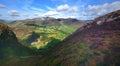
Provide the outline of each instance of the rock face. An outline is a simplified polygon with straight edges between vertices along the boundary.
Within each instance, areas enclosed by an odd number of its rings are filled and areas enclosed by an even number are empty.
[[[11,29],[6,25],[2,23],[0,23],[0,58],[2,59],[10,57],[24,55],[26,55],[30,52],[26,52],[28,51],[28,48],[25,47],[20,44],[17,39],[15,35]]]

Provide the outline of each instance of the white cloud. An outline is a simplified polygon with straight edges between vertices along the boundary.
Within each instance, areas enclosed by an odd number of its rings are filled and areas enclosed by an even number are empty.
[[[28,17],[31,15],[29,14],[25,14],[22,16]]]
[[[24,10],[30,10],[28,9],[32,6],[30,5],[35,1],[33,0],[24,0],[22,3],[24,4],[22,8]],[[20,2],[22,1],[20,0],[19,0]]]
[[[95,16],[103,15],[110,12],[118,10],[120,10],[120,1],[115,1],[117,2],[114,2],[110,4],[106,3],[102,5],[92,5],[94,6],[90,5],[88,7],[88,13],[86,14],[93,16],[97,15]]]
[[[0,8],[5,8],[7,6],[5,6],[1,4],[0,3]]]
[[[68,11],[70,7],[68,4],[63,4],[65,5],[61,5],[57,7],[57,10],[60,11]]]
[[[55,8],[52,8],[47,6],[45,7],[49,10],[48,11],[41,13],[37,13],[33,15],[36,17],[47,17],[45,16],[49,17],[60,18],[78,18],[78,14],[79,10],[77,6],[70,6],[67,4],[62,4],[64,5],[60,5]],[[71,7],[71,8],[70,9],[70,7]]]
[[[37,17],[49,17],[59,15],[60,13],[56,11],[49,11],[45,13],[35,13],[34,16]]]
[[[29,8],[35,11],[42,12],[43,12],[46,10],[34,7]]]
[[[53,11],[57,9],[53,8],[52,8],[48,6],[45,7],[50,11]]]
[[[43,16],[51,16],[58,15],[60,13],[56,11],[49,11],[45,13],[44,12]]]
[[[75,7],[72,7],[72,12],[78,12],[79,10],[77,6],[73,6]]]
[[[8,15],[13,16],[20,16],[19,12],[16,10],[10,10],[12,11],[8,11]]]
[[[37,13],[35,13],[34,16],[37,17],[44,17],[43,14]]]

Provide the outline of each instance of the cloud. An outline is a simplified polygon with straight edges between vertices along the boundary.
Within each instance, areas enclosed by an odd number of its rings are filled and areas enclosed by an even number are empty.
[[[43,14],[35,13],[34,16],[37,17],[44,17]]]
[[[57,7],[57,10],[60,11],[68,11],[70,8],[71,7],[67,4],[63,4],[65,5],[61,5]]]
[[[22,3],[24,4],[22,8],[24,10],[29,10],[29,7],[31,7],[31,4],[35,1],[33,0],[24,0]],[[22,1],[20,0],[19,0],[20,2]]]
[[[0,8],[6,8],[6,6],[1,4],[0,3]]]
[[[73,6],[75,7],[72,7],[72,12],[78,12],[79,10],[77,6]]]
[[[57,9],[53,8],[52,8],[48,6],[45,7],[50,11],[53,11]]]
[[[29,8],[35,11],[42,12],[43,12],[46,10],[34,7]]]
[[[56,9],[56,11],[63,12],[65,12],[72,13],[70,12],[74,13],[79,11],[78,7],[76,6],[71,6],[67,4],[62,4],[64,5],[59,5]]]
[[[46,10],[46,12],[34,14],[35,17],[47,17],[45,16],[49,17],[62,18],[78,18],[78,14],[79,10],[77,6],[70,6],[67,4],[62,4],[64,5],[60,5],[55,8],[52,8],[47,6],[45,7],[49,10]],[[70,7],[71,7],[71,8],[70,9]]]
[[[12,11],[8,11],[8,15],[13,16],[20,16],[20,13],[16,10],[10,10]]]
[[[44,12],[43,16],[51,16],[58,15],[60,13],[56,11],[49,11],[45,13]]]
[[[31,16],[29,15],[31,14],[25,14],[22,16],[27,17]]]
[[[90,16],[98,16],[103,15],[110,12],[118,10],[120,10],[120,6],[119,8],[120,4],[120,1],[115,1],[117,2],[109,3],[111,4],[106,3],[102,5],[92,5],[94,6],[90,5],[89,4],[87,11],[88,9],[88,13],[86,13]]]

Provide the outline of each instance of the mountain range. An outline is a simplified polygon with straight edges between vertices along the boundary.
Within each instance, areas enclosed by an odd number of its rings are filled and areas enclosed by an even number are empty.
[[[36,47],[38,49],[41,47],[46,45],[55,40],[59,40],[55,42],[55,44],[61,41],[66,37],[71,34],[78,28],[86,24],[88,21],[79,20],[70,18],[68,19],[63,19],[61,18],[57,19],[49,17],[45,17],[43,18],[38,18],[32,19],[20,20],[12,22],[8,24],[12,29],[16,35],[20,43],[26,46],[32,47]]]
[[[3,60],[0,60],[0,65],[3,66],[119,66],[120,64],[120,25],[120,10],[119,10],[112,12],[105,15],[97,18],[91,22],[88,22],[83,25],[76,28],[77,30],[71,34],[69,34],[69,36],[63,39],[59,42],[53,46],[48,50],[45,52],[41,54],[38,51],[39,55],[35,55],[25,56],[26,55],[21,55],[22,57],[17,56],[17,57],[8,58]],[[26,49],[21,49],[24,47],[25,48],[24,44],[20,44],[15,35],[13,32],[15,28],[14,27],[21,27],[20,25],[22,25],[22,27],[26,28],[24,25],[31,26],[33,27],[29,27],[29,29],[34,29],[34,31],[37,28],[35,26],[42,27],[40,26],[45,25],[50,22],[56,23],[56,20],[61,22],[61,19],[56,19],[55,21],[51,19],[49,20],[47,17],[48,21],[44,21],[42,18],[43,21],[38,22],[38,21],[35,22],[33,19],[33,21],[29,20],[26,22],[25,20],[24,24],[20,22],[14,22],[15,25],[11,25],[12,23],[9,25],[13,30],[13,31],[7,26],[6,25],[1,23],[0,26],[0,47],[0,54],[2,54],[6,55],[6,53],[9,53],[9,52],[6,52],[10,49],[5,50],[8,47],[13,50],[15,51],[19,51],[17,49],[19,49],[21,53],[22,50],[27,51],[27,52],[23,53],[23,54],[27,53],[28,51],[26,50],[30,49],[30,47]],[[44,35],[40,33],[39,35],[38,34],[39,33],[38,28],[37,29],[37,30],[32,32],[29,34],[36,35],[41,36],[40,35]],[[63,20],[62,24],[62,28],[64,23],[64,28],[68,23],[69,21]],[[71,23],[74,23],[74,21],[78,23],[78,20],[74,20],[73,18],[73,21],[70,19],[70,25],[72,25]],[[59,26],[58,28],[53,28],[56,30],[58,30]],[[14,51],[10,51],[10,53],[11,54]],[[1,51],[3,48],[5,51]],[[39,20],[40,19],[35,19],[35,20]],[[16,48],[14,49],[14,47],[18,47]],[[48,32],[46,31],[43,33]],[[44,36],[44,38],[45,37],[46,33]],[[45,29],[47,30],[49,28]],[[38,40],[39,40],[39,38],[37,38]],[[11,55],[7,54],[9,56]],[[35,24],[38,23],[40,24]],[[61,33],[60,35],[62,35]],[[18,46],[19,44],[20,46]],[[22,47],[20,47],[21,45]],[[61,26],[61,23],[60,24]],[[15,55],[16,57],[16,54]]]

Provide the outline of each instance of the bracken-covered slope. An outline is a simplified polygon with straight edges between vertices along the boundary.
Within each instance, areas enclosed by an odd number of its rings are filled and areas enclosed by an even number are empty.
[[[52,48],[52,49],[45,53],[42,57],[37,57],[39,56],[34,57],[20,58],[9,59],[7,62],[8,63],[3,63],[3,66],[38,66],[120,66],[120,10],[117,11],[113,12],[103,16],[95,19],[92,23],[88,23],[88,24],[80,28],[75,32],[64,40],[64,41],[59,44],[55,44],[57,45]],[[14,60],[18,59],[15,61]],[[10,62],[13,61],[14,61],[14,62]]]

